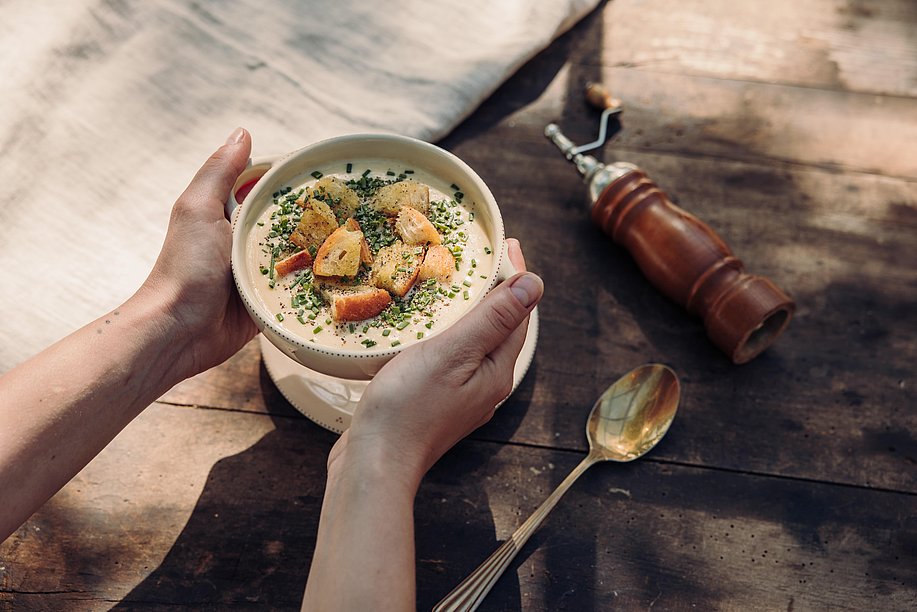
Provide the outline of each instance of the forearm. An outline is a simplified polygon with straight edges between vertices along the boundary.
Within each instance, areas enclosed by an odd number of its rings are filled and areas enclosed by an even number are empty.
[[[379,454],[347,455],[354,449],[348,448],[330,466],[321,515],[316,546],[302,610],[415,610],[415,572],[413,506],[417,485]]]
[[[184,340],[169,312],[168,304],[150,291],[142,291],[123,305],[62,340],[0,378],[0,495],[4,507],[0,517],[0,542],[4,539],[91,460],[100,451],[142,410],[183,377],[181,356]]]

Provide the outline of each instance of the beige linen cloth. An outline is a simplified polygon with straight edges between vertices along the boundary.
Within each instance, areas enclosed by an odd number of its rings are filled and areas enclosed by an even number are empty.
[[[171,205],[202,162],[240,124],[253,133],[255,155],[286,152],[327,137],[362,131],[396,132],[432,141],[445,135],[522,64],[597,5],[599,0],[397,0],[382,2],[343,0],[224,2],[93,0],[50,1],[10,0],[0,5],[0,73],[5,79],[0,108],[0,373],[124,301],[143,282],[161,246]]]

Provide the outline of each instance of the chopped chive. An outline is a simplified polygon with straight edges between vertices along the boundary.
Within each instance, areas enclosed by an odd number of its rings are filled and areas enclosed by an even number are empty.
[[[469,300],[470,298],[469,293],[466,289],[463,293],[463,296],[465,300]]]
[[[277,313],[276,315],[276,319],[280,322],[284,321],[284,317],[282,313]]]
[[[387,328],[382,331],[382,335],[385,337],[389,336],[391,332],[391,330]]]
[[[355,324],[352,323],[348,325],[348,328],[350,333],[354,333],[354,332],[356,328]]]
[[[400,345],[401,344],[399,340],[396,340],[391,343],[391,347],[395,347]]]
[[[464,196],[464,193],[460,191],[456,191],[458,192],[455,192],[455,198],[458,200],[462,200]]]
[[[386,173],[387,176],[396,176],[396,174],[394,171],[390,170],[389,169]]]
[[[485,253],[489,255],[490,254],[492,254],[492,249],[489,247],[485,247],[484,250]]]
[[[297,317],[296,317],[299,322],[304,325],[306,324],[306,322],[302,315],[297,315]]]
[[[474,212],[470,212],[469,215],[468,221],[473,223],[475,216]]]
[[[315,179],[319,179],[322,178],[323,174],[319,171],[315,171],[311,173],[311,176],[315,178]]]
[[[449,291],[448,296],[450,299],[454,298],[456,294],[454,292],[450,292]]]
[[[431,329],[433,324],[433,321],[428,321],[425,325],[425,326],[427,329]]]
[[[485,275],[480,275],[480,278],[485,279],[487,279],[487,276]]]
[[[364,333],[367,333],[369,329],[369,327],[368,325],[364,325],[362,329],[363,334]]]
[[[406,174],[413,174],[414,172],[414,170],[412,169],[406,169],[402,171]]]
[[[258,224],[256,225],[260,226],[264,226],[265,224],[264,222],[260,221],[256,223]]]
[[[346,173],[351,173],[352,171],[353,164],[351,163],[347,163],[346,166]]]
[[[477,263],[475,259],[473,259],[472,258],[471,263],[472,268],[476,268],[477,267]]]
[[[455,183],[451,184],[451,188],[455,191],[459,191],[460,189]]]
[[[307,318],[311,321],[312,321],[316,318],[317,314],[314,312],[313,312],[309,314]]]
[[[471,287],[472,286],[472,282],[469,280],[467,279],[463,281],[463,285],[467,287]]]
[[[313,334],[317,334],[323,330],[323,327],[320,325],[317,326],[312,329],[313,333]]]
[[[370,169],[366,169],[362,174],[362,177],[367,177],[371,172],[371,170]]]
[[[405,328],[409,325],[409,321],[403,321],[398,324],[397,323],[396,329],[400,330],[399,331],[404,329]]]
[[[416,335],[417,339],[422,339],[424,336],[424,332],[421,331],[416,333],[418,334]]]

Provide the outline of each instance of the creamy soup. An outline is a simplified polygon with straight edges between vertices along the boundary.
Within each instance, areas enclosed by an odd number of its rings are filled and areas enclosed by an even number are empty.
[[[476,202],[465,196],[460,185],[445,184],[435,176],[407,167],[396,167],[388,160],[355,160],[316,168],[272,195],[272,199],[248,237],[248,271],[258,296],[279,325],[302,340],[337,349],[357,350],[397,347],[416,341],[443,329],[463,314],[479,295],[486,291],[496,258]],[[317,276],[310,265],[284,275],[278,273],[277,264],[297,252],[311,250],[312,258],[316,255],[315,248],[305,249],[290,242],[303,214],[303,199],[319,180],[335,177],[359,195],[359,207],[350,216],[358,222],[373,258],[382,249],[400,239],[393,217],[373,210],[371,204],[378,189],[399,181],[429,186],[429,210],[424,215],[436,229],[442,242],[453,258],[449,278],[432,278],[416,281],[403,298],[391,293],[391,303],[379,314],[368,319],[336,322],[332,317],[328,288],[371,285],[372,264],[363,263],[355,276],[329,278]],[[423,258],[428,246],[413,246],[416,257]],[[343,225],[347,221],[338,214],[337,225]]]

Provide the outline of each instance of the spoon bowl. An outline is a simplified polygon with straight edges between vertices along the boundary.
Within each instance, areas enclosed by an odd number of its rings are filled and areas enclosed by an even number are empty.
[[[600,459],[621,462],[633,461],[650,451],[662,438],[668,430],[674,418],[678,405],[680,390],[678,378],[669,367],[659,364],[646,364],[636,368],[608,387],[595,403],[587,421],[586,432],[591,454],[601,454]]]
[[[602,461],[630,462],[642,456],[658,444],[668,430],[675,416],[680,397],[680,385],[676,375],[669,367],[659,364],[645,364],[624,375],[605,390],[594,405],[587,420],[586,433],[589,444],[589,453],[532,515],[484,562],[433,608],[434,612],[469,612],[475,610],[530,537],[577,478],[591,466]]]

